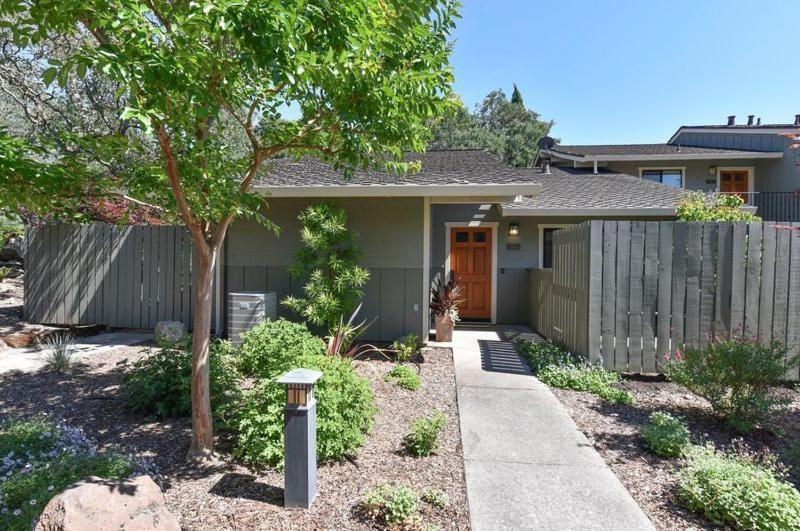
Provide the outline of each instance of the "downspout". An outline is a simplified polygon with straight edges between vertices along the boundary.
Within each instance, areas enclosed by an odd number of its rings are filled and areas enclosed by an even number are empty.
[[[593,172],[594,174],[598,174],[598,164],[597,160],[594,160],[593,163]]]

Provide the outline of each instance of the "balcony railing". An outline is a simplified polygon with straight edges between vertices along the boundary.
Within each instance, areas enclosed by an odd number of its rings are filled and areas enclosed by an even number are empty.
[[[800,190],[786,192],[752,192],[736,194],[744,197],[746,203],[757,208],[756,214],[766,221],[791,222],[800,222]]]

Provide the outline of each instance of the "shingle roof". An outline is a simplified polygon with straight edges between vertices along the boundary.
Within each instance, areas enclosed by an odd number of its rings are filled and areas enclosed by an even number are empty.
[[[267,165],[267,170],[259,176],[255,185],[278,187],[304,186],[403,185],[450,185],[531,183],[530,176],[525,170],[508,165],[494,156],[482,150],[449,150],[420,153],[411,153],[404,156],[407,161],[421,161],[422,170],[415,174],[398,175],[389,172],[370,170],[357,170],[351,179],[346,179],[341,172],[335,170],[329,165],[315,158],[307,157],[297,160],[288,157],[276,159]]]
[[[591,169],[552,167],[550,175],[539,171],[536,177],[542,185],[540,193],[534,197],[525,197],[518,201],[502,205],[504,212],[513,214],[514,210],[542,209],[541,215],[548,215],[547,209],[559,211],[597,209],[613,210],[626,209],[674,209],[678,201],[686,192],[669,186],[625,174],[601,170],[600,174],[593,174]]]
[[[668,155],[691,154],[705,154],[710,155],[753,151],[721,148],[682,146],[670,144],[623,144],[621,145],[555,145],[549,150],[555,153],[561,153],[581,157],[607,155]]]
[[[708,124],[700,125],[683,125],[679,128],[704,129],[738,129],[736,128],[745,129],[800,129],[800,127],[795,123],[790,123],[786,124],[757,124],[749,125],[745,124],[725,125],[727,124],[713,125]]]

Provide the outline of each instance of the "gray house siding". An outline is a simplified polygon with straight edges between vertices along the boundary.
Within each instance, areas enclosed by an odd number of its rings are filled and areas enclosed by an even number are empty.
[[[347,213],[349,226],[359,232],[359,244],[365,253],[362,264],[370,270],[371,277],[364,290],[364,303],[361,318],[379,318],[366,335],[369,340],[389,341],[411,332],[422,335],[422,293],[423,202],[422,198],[368,199],[345,198],[336,201]],[[294,253],[300,247],[298,213],[307,206],[324,200],[294,199],[275,199],[270,204],[268,218],[281,228],[279,236],[252,221],[239,221],[230,229],[225,254],[225,292],[241,290],[267,290],[276,292],[279,301],[289,294],[302,293],[302,283],[290,278],[287,268],[294,260]],[[279,315],[289,318],[294,317],[279,303]]]

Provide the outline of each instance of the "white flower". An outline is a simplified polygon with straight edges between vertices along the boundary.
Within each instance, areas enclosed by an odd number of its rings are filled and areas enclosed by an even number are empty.
[[[54,486],[53,485],[49,485],[47,490],[50,491],[54,490]]]
[[[12,516],[18,516],[23,512],[19,509],[15,509],[12,514],[14,515]]]
[[[36,505],[37,501],[36,499],[31,499],[29,502],[30,505]]]

